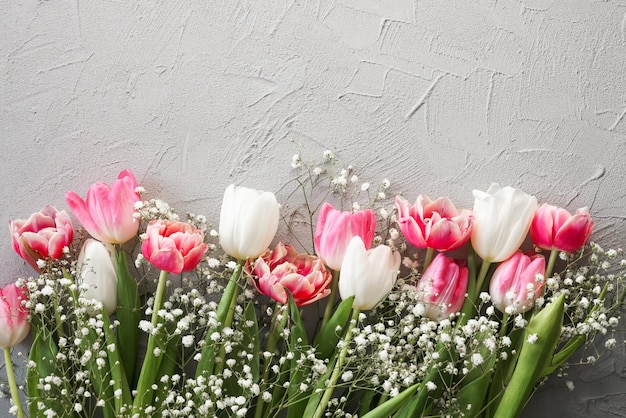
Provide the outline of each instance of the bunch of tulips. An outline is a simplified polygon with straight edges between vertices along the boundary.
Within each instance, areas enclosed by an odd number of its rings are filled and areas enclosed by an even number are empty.
[[[421,194],[413,205],[400,195],[395,197],[395,211],[378,222],[374,209],[342,211],[323,201],[315,212],[312,253],[300,252],[290,243],[273,242],[280,224],[280,206],[274,193],[230,185],[225,192],[217,231],[206,232],[204,222],[182,221],[170,211],[160,212],[141,198],[143,191],[130,171],[125,169],[111,186],[100,181],[89,188],[85,200],[73,191],[66,194],[68,208],[89,237],[76,233],[69,213],[47,206],[27,219],[9,222],[14,249],[38,274],[9,285],[0,291],[0,334],[15,416],[24,416],[9,352],[32,331],[33,338],[26,378],[27,403],[30,417],[91,416],[97,410],[106,417],[178,416],[172,410],[186,416],[275,416],[286,410],[287,417],[353,416],[348,411],[356,401],[359,417],[425,416],[455,404],[454,416],[517,417],[541,379],[557,370],[585,341],[589,332],[570,333],[564,312],[578,297],[557,284],[567,277],[555,269],[562,260],[575,260],[591,236],[594,224],[586,208],[573,213],[549,204],[538,206],[537,199],[515,188],[492,185],[486,192],[474,190],[474,210],[458,210],[446,196],[435,200]],[[355,377],[372,358],[385,358],[403,320],[410,317],[419,329],[438,330],[440,336],[413,335],[415,349],[414,375],[390,390],[376,383],[379,376]],[[609,276],[617,288],[589,270],[589,278],[601,289],[582,320],[615,314],[623,304],[622,272]],[[367,347],[360,333],[393,311],[399,320],[379,334],[389,336],[384,353]],[[172,278],[195,276],[203,280],[219,280],[219,303],[198,289],[171,291]],[[155,286],[141,286],[126,257],[139,247],[135,265],[147,263],[160,271]],[[484,350],[465,354],[455,339],[465,331]],[[502,346],[489,348],[495,337],[476,325],[486,313]],[[274,300],[275,307],[267,310],[270,319],[264,324],[260,300]],[[304,327],[304,323],[316,305],[322,310],[314,326]],[[394,307],[395,299],[408,297],[415,302],[407,308]],[[530,252],[520,250],[529,233],[534,245]],[[609,292],[616,292],[617,302],[606,306]],[[382,221],[392,226],[380,234]],[[418,248],[420,260],[408,256]],[[90,395],[75,402],[77,393]]]

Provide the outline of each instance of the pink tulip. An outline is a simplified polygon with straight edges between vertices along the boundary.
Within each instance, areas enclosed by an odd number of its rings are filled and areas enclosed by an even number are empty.
[[[142,253],[145,259],[151,262],[155,267],[168,272],[176,274],[193,270],[201,260],[208,248],[208,244],[203,242],[203,235],[202,231],[187,223],[176,221],[172,221],[166,222],[162,220],[154,220],[148,226],[146,230],[147,237],[142,244]]]
[[[333,208],[329,203],[324,203],[320,210],[314,238],[315,249],[319,257],[324,261],[327,266],[336,271],[340,270],[348,245],[353,237],[358,236],[362,239],[366,249],[370,249],[373,241],[376,224],[376,218],[373,210],[363,210],[352,213],[346,211],[342,212]]]
[[[14,283],[7,285],[4,289],[0,289],[0,348],[5,349],[10,348],[19,343],[28,335],[30,328],[30,324],[28,320],[29,311],[21,302],[28,300],[28,296],[24,287],[19,287]]]
[[[291,246],[279,243],[272,252],[268,251],[256,260],[251,276],[251,280],[256,289],[260,292],[283,304],[287,303],[288,297],[287,290],[293,295],[296,305],[301,306],[307,305],[325,297],[330,293],[329,286],[332,280],[332,274],[325,267],[322,261],[317,257],[304,254],[297,254],[296,250]]]
[[[446,196],[433,201],[426,195],[419,195],[414,206],[410,206],[407,200],[397,195],[395,201],[399,216],[398,220],[402,233],[411,244],[419,248],[432,248],[441,252],[457,249],[467,242],[471,235],[473,219],[470,211],[464,210],[459,212],[451,201]]]
[[[417,283],[416,289],[419,298],[425,305],[425,316],[433,320],[440,320],[448,317],[452,314],[459,312],[464,302],[468,281],[468,268],[464,266],[464,262],[455,260],[440,253],[433,260]]]
[[[518,250],[514,255],[501,263],[495,270],[490,282],[489,291],[492,303],[497,309],[504,313],[511,314],[516,314],[524,312],[531,308],[537,298],[541,296],[542,289],[544,285],[545,263],[543,256],[536,254],[527,255]]]
[[[65,211],[58,211],[53,206],[47,205],[41,211],[30,216],[28,220],[17,220],[11,221],[9,226],[12,236],[12,245],[14,250],[37,271],[41,271],[36,262],[41,259],[46,260],[47,258],[58,259],[62,257],[64,248],[69,246],[72,241],[74,232],[69,214]]]
[[[133,238],[137,233],[139,226],[139,221],[135,217],[135,203],[141,199],[136,191],[137,181],[130,170],[123,170],[112,186],[102,182],[98,182],[89,187],[85,201],[75,192],[66,192],[66,201],[75,216],[90,235],[100,241],[115,244],[121,244]]]
[[[581,248],[589,238],[593,229],[594,223],[589,214],[587,208],[578,209],[573,216],[566,210],[562,208],[544,203],[535,213],[530,229],[531,238],[537,247],[547,250],[555,249],[560,251],[569,252],[574,252]]]

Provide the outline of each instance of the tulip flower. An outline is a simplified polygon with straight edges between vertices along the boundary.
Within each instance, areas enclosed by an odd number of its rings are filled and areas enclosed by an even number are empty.
[[[94,239],[87,239],[83,245],[78,258],[77,267],[82,283],[88,286],[82,296],[86,299],[93,299],[102,303],[106,312],[110,315],[115,312],[117,304],[117,276],[114,261],[113,248],[109,245],[103,243]]]
[[[161,270],[176,274],[193,270],[201,260],[208,248],[208,244],[203,242],[203,233],[192,225],[187,223],[176,221],[153,220],[148,226],[146,230],[146,237],[142,244],[142,253],[145,259]]]
[[[225,192],[221,209],[219,229],[219,236],[220,244],[226,253],[240,260],[257,257],[264,253],[273,239],[278,227],[280,206],[277,201],[274,193],[261,191],[248,188],[230,185]]]
[[[332,280],[332,274],[325,267],[322,261],[317,257],[306,254],[298,254],[292,246],[279,243],[273,251],[269,251],[255,262],[251,277],[253,285],[260,292],[283,304],[287,303],[288,297],[287,290],[291,293],[297,306],[307,305],[327,296],[330,292],[329,286]]]
[[[20,219],[11,221],[9,226],[12,236],[12,245],[17,254],[18,254],[36,270],[40,271],[37,260],[58,259],[62,257],[64,249],[69,246],[72,241],[74,231],[69,214],[65,211],[59,211],[52,206],[47,205],[39,212],[33,214],[26,220]]]
[[[579,250],[586,242],[589,238],[593,229],[594,223],[589,214],[587,208],[578,209],[573,216],[566,210],[562,208],[544,203],[537,210],[532,221],[530,229],[530,234],[533,241],[537,247],[547,250],[555,250],[567,252],[573,252]]]
[[[66,202],[78,220],[91,236],[100,241],[113,244],[121,244],[133,238],[137,233],[139,226],[139,222],[135,215],[135,203],[141,199],[137,191],[137,182],[131,171],[123,170],[112,186],[102,182],[98,182],[89,187],[85,201],[76,193],[71,191],[66,193]]]
[[[317,225],[314,236],[314,244],[317,255],[324,261],[327,266],[336,271],[340,270],[342,265],[347,248],[353,237],[357,236],[360,237],[366,249],[370,249],[373,241],[376,224],[376,220],[375,213],[371,210],[363,210],[352,213],[345,211],[343,212],[335,209],[328,203],[324,203],[319,212]]]
[[[458,211],[452,202],[445,196],[432,201],[427,195],[419,195],[414,206],[410,206],[407,200],[399,196],[395,198],[396,207],[398,212],[398,222],[405,238],[414,246],[420,248],[430,248],[443,252],[459,248],[469,240],[471,233],[473,219],[469,210]]]
[[[487,192],[474,190],[475,201],[473,210],[474,224],[471,239],[472,245],[477,254],[485,261],[490,263],[503,261],[508,258],[520,247],[528,232],[535,211],[537,207],[537,199],[533,196],[529,195],[518,189],[510,187],[501,187],[496,184],[492,184]]]
[[[23,341],[30,331],[30,324],[28,321],[29,310],[21,303],[29,299],[25,288],[17,285],[16,283],[12,283],[0,290],[0,348],[5,349],[10,348]]]
[[[533,306],[535,301],[541,294],[544,285],[545,263],[544,257],[538,254],[527,255],[518,250],[514,255],[505,261],[498,265],[491,279],[489,289],[492,303],[496,308],[502,312],[510,315],[525,312]]]
[[[390,247],[384,245],[380,245],[368,251],[360,236],[354,236],[350,241],[346,249],[344,258],[340,269],[339,284],[339,292],[342,299],[354,296],[353,309],[364,310],[372,309],[391,291],[396,280],[401,261],[399,253],[392,251]]]
[[[448,317],[452,314],[459,312],[463,305],[468,284],[468,269],[463,262],[455,260],[440,253],[434,259],[417,283],[416,290],[418,294],[418,298],[424,303],[425,310],[424,315],[432,320],[440,320]]]

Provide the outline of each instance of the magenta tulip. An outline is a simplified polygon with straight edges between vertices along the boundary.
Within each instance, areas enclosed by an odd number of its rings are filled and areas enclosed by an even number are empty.
[[[41,259],[60,259],[63,254],[64,248],[68,247],[72,241],[74,231],[69,214],[65,211],[59,211],[52,206],[47,205],[41,211],[31,215],[27,220],[18,219],[10,222],[9,226],[12,236],[12,245],[14,250],[37,271],[41,271],[36,262]]]
[[[364,244],[366,249],[370,249],[373,241],[376,224],[376,220],[375,213],[371,210],[363,210],[352,213],[345,211],[343,212],[335,209],[328,203],[324,203],[320,210],[314,238],[315,249],[319,257],[324,261],[327,266],[336,271],[340,270],[346,251],[351,239],[356,236],[360,237]]]
[[[139,226],[139,222],[135,215],[135,203],[141,199],[137,191],[137,181],[130,170],[123,170],[112,186],[102,182],[98,182],[89,187],[85,201],[77,194],[71,191],[66,194],[66,201],[75,216],[90,235],[100,241],[115,244],[121,244],[133,238],[137,233]]]
[[[291,293],[297,306],[307,305],[327,296],[330,292],[329,286],[332,280],[332,274],[325,267],[322,261],[317,257],[306,254],[298,254],[293,247],[280,243],[272,251],[268,250],[264,256],[260,257],[255,261],[251,275],[251,280],[256,289],[260,292],[283,304],[287,303],[288,299],[287,290]]]
[[[425,316],[433,320],[440,320],[448,317],[452,314],[459,312],[463,305],[468,283],[468,269],[462,261],[455,260],[440,253],[433,260],[417,283],[416,290],[418,293],[418,297],[425,305]]]
[[[441,252],[457,249],[467,242],[471,235],[473,218],[469,210],[458,211],[452,202],[446,196],[433,201],[426,195],[419,195],[414,206],[410,206],[407,200],[399,196],[395,198],[396,207],[398,212],[398,222],[405,238],[414,246],[420,248],[431,248]]]
[[[545,263],[543,256],[536,254],[527,255],[518,250],[514,255],[501,263],[496,269],[491,279],[489,288],[492,304],[503,313],[514,314],[525,312],[533,306],[536,299],[541,296],[542,289],[544,285]]]
[[[28,300],[28,296],[24,287],[20,287],[14,283],[7,285],[4,289],[0,289],[0,348],[5,349],[10,348],[19,343],[27,336],[30,330],[30,324],[28,321],[29,310],[21,303]]]
[[[566,209],[543,203],[535,213],[530,229],[531,238],[537,247],[547,250],[555,249],[559,251],[572,252],[579,250],[588,240],[592,232],[594,226],[594,222],[589,215],[587,208],[578,209],[573,216]]]
[[[177,221],[172,221],[166,222],[162,220],[154,220],[148,226],[146,230],[147,237],[142,244],[142,253],[145,258],[156,267],[165,271],[176,274],[193,270],[198,265],[208,248],[208,244],[203,242],[203,232],[190,224]]]

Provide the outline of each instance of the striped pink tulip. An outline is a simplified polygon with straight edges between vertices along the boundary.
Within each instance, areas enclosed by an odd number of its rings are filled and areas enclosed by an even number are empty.
[[[14,283],[8,285],[0,290],[0,348],[5,349],[10,348],[21,342],[28,334],[30,330],[30,324],[28,321],[28,316],[29,312],[22,302],[28,300],[28,296],[24,287],[20,287]]]
[[[177,221],[172,221],[166,222],[162,220],[154,220],[148,226],[146,230],[147,237],[142,244],[142,253],[145,259],[158,268],[165,271],[176,274],[193,270],[198,265],[208,248],[208,244],[203,242],[203,232],[190,224]]]
[[[547,250],[555,249],[560,251],[569,252],[573,252],[578,250],[586,243],[590,236],[594,226],[594,222],[590,216],[587,208],[578,209],[573,216],[567,210],[548,204],[543,204],[537,210],[532,221],[530,229],[531,238],[537,247]]]
[[[65,211],[59,211],[52,206],[46,205],[41,211],[31,215],[29,219],[25,220],[20,219],[11,221],[9,226],[12,236],[12,245],[14,250],[37,271],[40,271],[37,260],[58,259],[62,257],[64,248],[69,246],[72,241],[74,231],[69,214]]]

